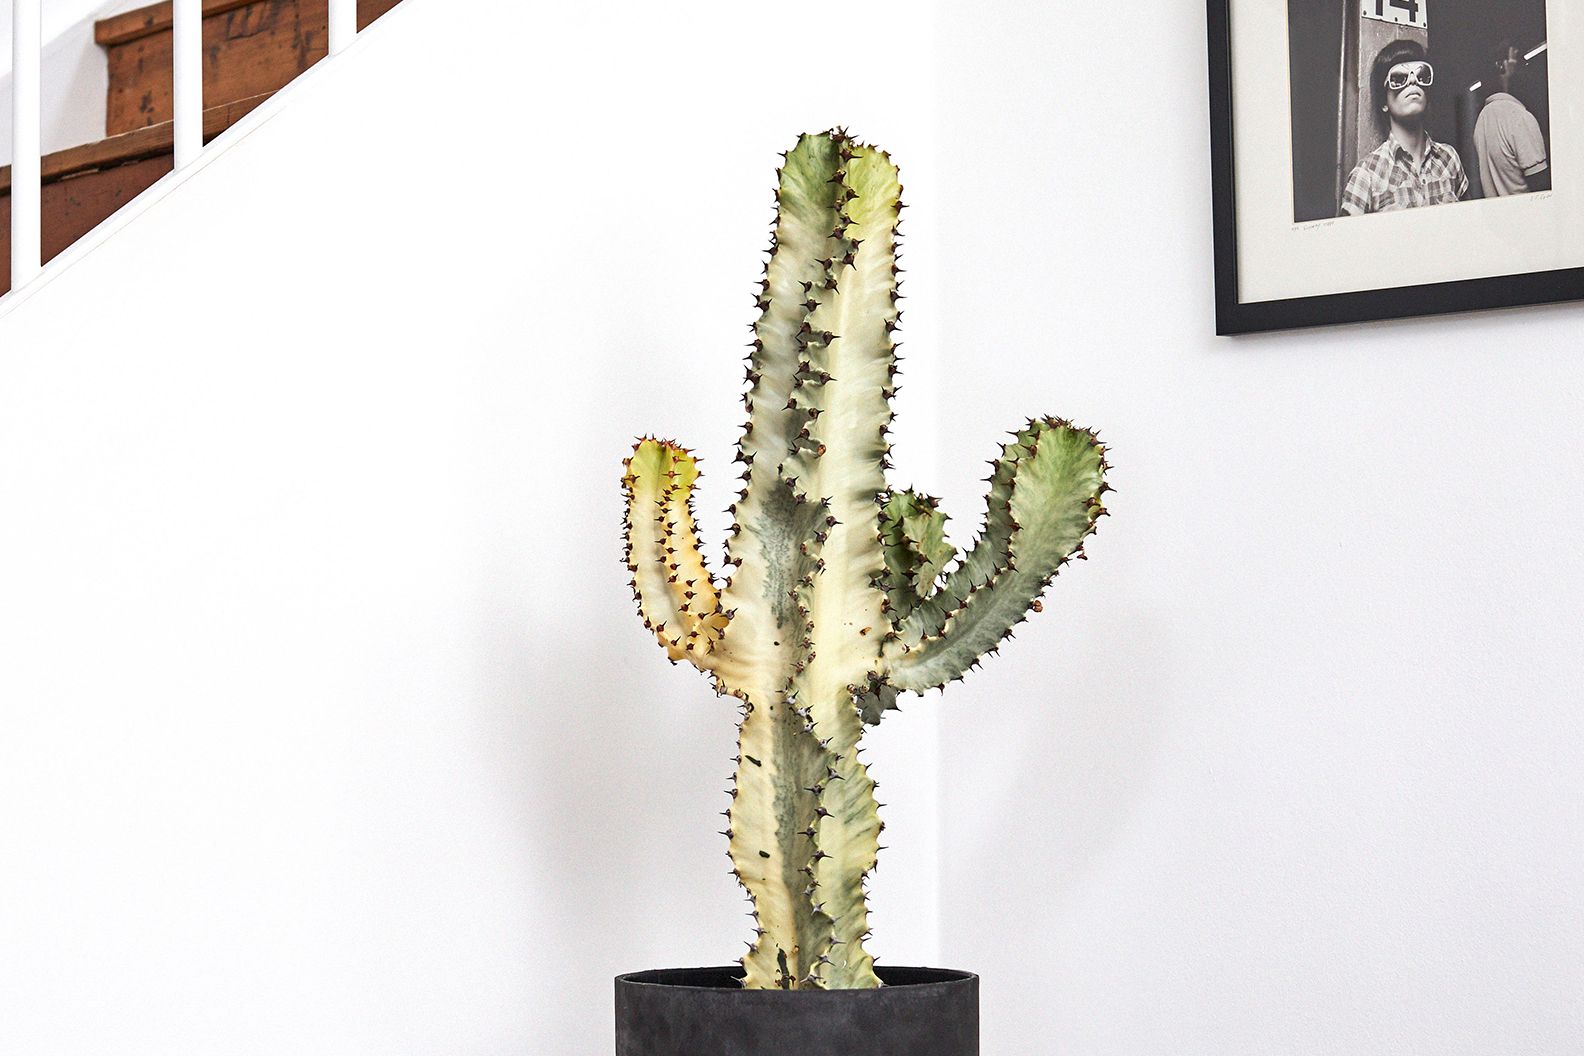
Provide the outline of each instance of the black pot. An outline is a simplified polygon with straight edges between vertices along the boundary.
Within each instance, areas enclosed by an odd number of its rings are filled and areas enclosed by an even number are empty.
[[[814,991],[742,990],[740,966],[646,971],[616,977],[616,1056],[978,1056],[978,976],[965,972],[928,968],[878,967],[881,989]]]

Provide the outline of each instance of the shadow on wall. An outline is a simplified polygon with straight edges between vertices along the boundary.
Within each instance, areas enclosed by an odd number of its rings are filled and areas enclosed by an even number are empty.
[[[523,530],[543,519],[501,514],[499,553],[520,552],[510,567],[532,570],[533,582],[511,582],[494,573],[483,578],[479,608],[488,622],[480,635],[493,692],[474,702],[481,751],[514,777],[496,790],[500,818],[510,827],[532,882],[524,897],[535,907],[533,948],[522,950],[522,962],[561,973],[545,984],[581,997],[532,1025],[543,1052],[586,1051],[597,1010],[588,1007],[585,995],[605,993],[616,973],[654,967],[725,962],[742,951],[738,940],[749,933],[744,896],[730,875],[721,830],[735,742],[734,704],[715,696],[707,680],[688,666],[669,666],[634,612],[620,544],[620,477],[630,441],[618,433],[614,444],[591,446],[550,490],[568,497],[554,524]],[[593,526],[572,535],[556,534],[550,561],[526,552],[568,524]]]
[[[1108,856],[1135,806],[1150,795],[1148,776],[1161,744],[1159,701],[1166,698],[1171,667],[1160,654],[1161,644],[1171,642],[1171,631],[1154,610],[1141,606],[1131,612],[1117,611],[1102,623],[1085,623],[1082,635],[1063,645],[1062,669],[1072,680],[1043,699],[1032,699],[1014,683],[1031,681],[1028,671],[997,673],[996,680],[968,709],[950,714],[943,747],[956,761],[943,772],[958,776],[943,790],[946,804],[961,804],[960,816],[1003,819],[994,825],[947,824],[957,845],[947,848],[948,870],[962,870],[949,889],[981,889],[986,898],[952,905],[944,923],[964,936],[994,935],[997,946],[1029,945],[1025,955],[1008,954],[1010,963],[1040,963],[1050,952],[1036,947],[1042,930],[1035,921],[1009,927],[1003,906],[1069,907],[1078,903],[1074,893]],[[948,950],[972,944],[948,940]],[[1011,702],[1007,708],[994,707],[997,699]]]

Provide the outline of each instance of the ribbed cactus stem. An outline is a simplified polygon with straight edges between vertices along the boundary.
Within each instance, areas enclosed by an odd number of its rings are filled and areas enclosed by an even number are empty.
[[[829,537],[830,500],[786,466],[796,449],[809,443],[809,396],[824,383],[810,361],[812,290],[828,283],[830,257],[838,250],[834,211],[845,190],[833,176],[840,146],[832,137],[804,137],[781,167],[774,246],[767,268],[750,365],[749,418],[740,450],[748,465],[747,486],[734,511],[738,527],[729,550],[736,569],[726,594],[737,616],[732,647],[753,656],[754,677],[736,688],[749,706],[741,732],[729,851],[738,877],[752,897],[761,931],[743,960],[746,987],[811,987],[828,966],[836,935],[816,873],[823,819],[829,815],[821,800],[835,757],[816,728],[815,695],[798,681],[815,657],[815,582],[824,578],[824,550]]]
[[[883,152],[842,140],[828,178],[839,188],[832,216],[835,241],[831,256],[822,260],[823,280],[810,291],[808,324],[803,339],[807,379],[794,387],[793,406],[807,416],[782,469],[806,493],[826,502],[822,566],[811,595],[812,651],[805,668],[793,678],[798,698],[810,709],[816,734],[834,758],[823,781],[813,869],[820,905],[833,917],[835,947],[807,981],[835,989],[878,986],[863,940],[868,930],[864,883],[877,858],[880,823],[872,779],[856,754],[863,726],[855,695],[878,674],[882,646],[894,636],[882,583],[885,569],[880,539],[879,502],[883,489],[896,351],[891,337],[897,316],[895,236],[901,192],[895,168]]]
[[[943,685],[996,648],[1102,516],[1104,451],[1093,434],[1056,419],[1031,420],[1004,449],[993,475],[984,531],[956,566],[936,501],[907,490],[888,490],[890,400],[895,391],[900,182],[888,155],[837,132],[803,136],[780,170],[776,231],[760,294],[748,369],[748,421],[736,459],[745,466],[727,550],[732,577],[719,587],[701,557],[691,505],[697,462],[670,441],[642,440],[627,464],[627,559],[642,617],[673,662],[686,658],[738,700],[743,717],[727,832],[734,873],[752,898],[757,928],[742,963],[749,988],[862,988],[880,985],[865,945],[868,929],[865,882],[876,861],[881,824],[872,781],[858,755],[863,728],[894,708],[899,690]]]

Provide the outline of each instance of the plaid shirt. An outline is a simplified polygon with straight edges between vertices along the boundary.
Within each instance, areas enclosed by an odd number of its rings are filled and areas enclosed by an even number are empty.
[[[1456,150],[1426,137],[1426,145],[1422,163],[1416,172],[1411,154],[1390,137],[1358,163],[1348,179],[1342,198],[1342,213],[1352,215],[1405,209],[1457,202],[1468,192],[1469,183]]]

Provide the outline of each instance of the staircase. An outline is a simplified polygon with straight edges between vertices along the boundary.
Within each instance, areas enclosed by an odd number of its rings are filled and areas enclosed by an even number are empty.
[[[108,74],[105,139],[49,154],[42,159],[42,256],[47,262],[174,168],[172,109],[172,6],[168,1],[107,18],[94,24],[95,42],[105,51]],[[327,0],[203,0],[203,137],[207,143],[329,53]],[[11,288],[10,217],[11,169],[0,166],[0,294]],[[394,7],[399,0],[357,0],[359,30]]]

